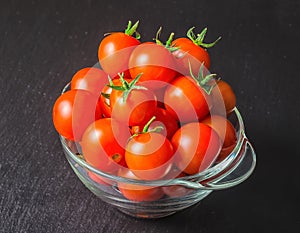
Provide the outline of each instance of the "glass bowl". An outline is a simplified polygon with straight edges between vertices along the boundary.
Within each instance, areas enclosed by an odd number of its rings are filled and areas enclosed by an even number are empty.
[[[64,152],[69,163],[76,174],[86,187],[98,197],[105,202],[115,207],[122,212],[135,217],[144,218],[158,218],[170,215],[187,208],[197,203],[203,199],[213,191],[229,188],[237,185],[243,182],[250,176],[254,169],[256,164],[256,154],[251,144],[246,136],[242,117],[236,107],[228,118],[234,127],[237,135],[237,143],[232,152],[222,161],[214,164],[209,168],[197,174],[178,178],[150,181],[130,179],[106,173],[95,168],[88,164],[80,154],[80,145],[68,140],[61,136],[60,139]],[[130,200],[124,197],[118,188],[118,183],[151,188],[156,187],[163,190],[165,194],[158,200],[152,201],[144,201],[140,202]],[[96,175],[101,180],[106,182],[98,182],[90,177],[91,173]]]

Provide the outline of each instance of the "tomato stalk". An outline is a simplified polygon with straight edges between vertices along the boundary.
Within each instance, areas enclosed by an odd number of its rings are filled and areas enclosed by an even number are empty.
[[[112,84],[109,84],[109,87],[118,91],[122,91],[123,93],[123,102],[126,103],[126,101],[131,91],[135,89],[138,90],[148,90],[147,88],[143,86],[137,85],[136,84],[141,76],[142,76],[142,73],[138,74],[134,80],[129,83],[129,82],[124,79],[124,73],[118,74],[122,83],[122,86],[116,86]]]
[[[166,40],[166,44],[163,44],[159,39],[162,29],[162,27],[160,27],[157,32],[156,35],[155,39],[154,39],[156,43],[156,44],[161,45],[163,46],[171,52],[173,52],[179,49],[179,47],[175,47],[171,45],[172,42],[175,34],[174,33],[174,32],[171,33],[167,41]]]
[[[204,67],[205,67],[203,63],[201,64],[197,77],[193,74],[192,69],[190,62],[189,63],[189,69],[191,77],[194,79],[198,86],[199,86],[209,95],[216,84],[211,85],[211,80],[215,79],[216,75],[217,74],[209,74],[205,76],[204,75]]]
[[[127,27],[125,31],[125,34],[131,36],[134,34],[135,34],[135,38],[138,39],[140,39],[141,36],[140,35],[136,30],[138,26],[139,22],[138,20],[133,26],[132,23],[133,22],[129,21]]]
[[[142,131],[135,133],[128,139],[130,139],[137,136],[141,134],[152,133],[157,133],[161,132],[164,128],[163,126],[157,126],[154,128],[150,130],[149,129],[150,125],[156,120],[156,116],[153,116],[145,125],[142,130]]]
[[[147,123],[143,128],[142,133],[153,132],[159,132],[165,128],[162,126],[158,126],[149,131],[149,128],[151,124],[155,121],[156,117],[157,116],[153,116]]]
[[[203,42],[206,34],[207,32],[207,28],[204,28],[199,34],[195,35],[193,31],[195,27],[191,27],[187,32],[187,37],[195,44],[204,48],[210,48],[214,46],[221,38],[222,37],[218,37],[214,42],[210,43],[205,43]]]

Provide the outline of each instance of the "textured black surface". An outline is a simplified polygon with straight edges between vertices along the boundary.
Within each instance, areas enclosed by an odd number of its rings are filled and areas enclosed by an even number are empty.
[[[34,1],[1,1],[0,6],[0,181],[0,232],[183,232],[252,232],[299,232],[300,227],[299,184],[299,137],[300,133],[299,56],[300,27],[299,23],[300,5],[298,0],[276,1],[261,0],[253,1],[184,1],[113,1]],[[208,25],[207,41],[213,41],[219,34],[223,37],[219,44],[210,50],[212,62],[211,70],[219,74],[232,85],[237,95],[238,106],[244,118],[248,137],[255,147],[258,157],[258,163],[254,174],[244,183],[232,189],[214,192],[199,204],[187,210],[161,220],[141,220],[128,217],[98,199],[84,187],[72,171],[65,158],[51,119],[52,106],[62,87],[79,68],[94,65],[97,61],[97,48],[104,32],[123,30],[129,19],[133,21],[140,20],[139,30],[145,40],[151,40],[159,26],[164,26],[162,40],[173,30],[177,36],[183,36],[189,27],[196,26],[199,30]]]

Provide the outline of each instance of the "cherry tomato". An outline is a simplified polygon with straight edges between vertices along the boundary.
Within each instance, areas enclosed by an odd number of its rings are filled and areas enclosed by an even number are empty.
[[[119,90],[113,89],[110,95],[110,103],[112,111],[111,117],[130,126],[146,124],[152,117],[156,109],[157,105],[157,101],[155,95],[149,90],[138,89],[124,90]],[[125,100],[123,95],[126,95],[126,91],[130,92]]]
[[[104,71],[108,73],[112,78],[116,77],[118,73],[124,72],[125,77],[129,77],[128,62],[130,55],[132,51],[136,46],[140,44],[140,41],[132,36],[136,31],[137,25],[138,27],[138,22],[132,26],[130,20],[124,34],[123,32],[118,32],[112,33],[106,36],[101,42],[99,46],[98,52],[98,56],[100,64]]]
[[[102,92],[102,95],[100,97],[100,104],[104,117],[109,117],[110,119],[111,115],[110,98],[110,95],[112,91],[112,89],[109,85],[109,83],[106,83],[106,84],[103,88],[101,92]],[[122,85],[120,79],[112,79],[113,85],[117,86]],[[125,79],[126,81],[130,81],[129,79]],[[107,97],[104,96],[106,95]]]
[[[129,60],[129,70],[132,77],[136,77],[137,75],[142,74],[141,79],[140,77],[139,82],[149,81],[146,86],[152,90],[161,88],[164,86],[174,78],[176,74],[175,67],[175,60],[170,51],[166,48],[164,46],[153,43],[142,43],[133,50]]]
[[[149,129],[150,131],[155,128],[160,126],[161,127],[162,127],[161,131],[159,133],[163,134],[165,136],[170,140],[179,127],[177,120],[166,111],[165,109],[161,108],[158,107],[154,113],[155,118],[155,122],[154,120],[149,127]],[[132,129],[133,134],[141,132],[144,126],[133,126]]]
[[[118,188],[123,195],[125,197],[130,200],[139,202],[150,201],[155,201],[161,198],[164,194],[161,188],[159,187],[155,187],[138,185],[118,182]],[[119,176],[130,179],[134,179],[139,180],[139,178],[132,173],[129,169],[120,169],[118,173],[118,177]]]
[[[196,37],[193,32],[194,27],[187,32],[188,38],[179,38],[173,41],[171,45],[174,47],[178,47],[178,50],[173,51],[173,55],[177,58],[177,62],[179,65],[179,70],[182,74],[186,75],[190,75],[189,62],[191,66],[193,74],[197,74],[202,63],[208,70],[210,67],[210,57],[206,49],[211,47],[215,45],[220,38],[220,36],[215,42],[208,44],[204,43],[203,40],[205,36],[207,30],[206,28]]]
[[[212,111],[215,114],[225,115],[231,112],[234,108],[236,105],[236,97],[230,85],[226,82],[222,80],[217,81],[217,85],[213,88],[212,93],[213,106]],[[224,113],[225,110],[225,114]]]
[[[174,156],[176,166],[181,170],[186,173],[192,175],[202,171],[206,169],[212,165],[220,151],[221,147],[221,142],[216,132],[210,127],[202,123],[195,122],[189,123],[181,127],[174,135],[171,141],[174,147],[175,151],[175,158]]]
[[[201,122],[213,128],[218,135],[222,143],[222,148],[224,148],[234,145],[232,144],[236,144],[237,139],[234,127],[233,126],[227,119],[221,116],[217,115],[212,115],[207,117]]]
[[[93,67],[88,67],[80,70],[72,77],[71,84],[71,89],[81,89],[89,91],[95,95],[95,96],[100,97],[101,90],[103,89],[107,81],[107,75],[103,70]]]
[[[167,110],[173,117],[178,118],[180,122],[190,122],[200,120],[204,118],[209,112],[211,103],[210,96],[206,94],[202,88],[198,86],[192,78],[188,76],[181,76],[174,79],[167,88],[165,92],[164,98],[165,106]]]
[[[101,118],[102,113],[100,107],[98,103],[98,98],[89,92],[85,90],[71,90],[66,92],[59,96],[54,105],[53,110],[53,122],[55,127],[59,134],[70,140],[80,141],[83,133],[88,126],[90,124],[94,121]]]
[[[142,179],[147,180],[152,180],[159,179],[166,175],[169,171],[171,167],[172,163],[173,149],[172,145],[168,139],[161,134],[154,132],[145,132],[147,133],[142,133],[136,136],[131,137],[126,147],[125,157],[126,163],[129,169],[137,176]]]
[[[172,45],[176,47],[177,47],[181,48],[173,52],[173,54],[177,59],[179,72],[183,74],[189,75],[190,73],[189,66],[189,62],[192,68],[192,72],[195,74],[197,73],[201,65],[202,62],[208,70],[210,67],[210,58],[208,52],[203,48],[193,43],[190,39],[186,38],[178,38],[172,42]]]
[[[94,122],[88,127],[83,135],[81,143],[82,150],[85,160],[90,164],[96,168],[100,170],[113,173],[121,166],[123,166],[124,162],[125,145],[127,140],[130,135],[127,127],[115,121],[110,118],[104,118]]]

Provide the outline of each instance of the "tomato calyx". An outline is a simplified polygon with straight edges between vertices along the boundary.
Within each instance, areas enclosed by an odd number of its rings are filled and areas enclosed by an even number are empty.
[[[163,46],[171,52],[173,52],[179,49],[179,47],[176,47],[172,45],[172,42],[175,34],[174,33],[174,32],[171,33],[168,39],[165,44],[162,43],[159,38],[162,30],[162,27],[160,27],[157,32],[156,35],[155,39],[154,39],[156,43],[157,44]]]
[[[164,128],[163,126],[157,126],[154,128],[150,130],[149,129],[150,125],[156,120],[156,116],[154,116],[146,123],[141,132],[134,133],[130,138],[130,139],[135,137],[141,134],[152,133],[157,133],[161,132]]]
[[[124,34],[128,35],[129,36],[133,36],[135,34],[134,38],[138,39],[138,41],[141,37],[140,33],[138,33],[136,29],[137,29],[139,22],[138,20],[133,26],[132,23],[129,19],[127,27],[124,32]],[[113,33],[114,32],[107,32],[109,33],[105,33],[104,36],[107,36]]]
[[[215,79],[216,75],[215,73],[211,74],[204,75],[204,67],[205,67],[203,63],[201,64],[197,77],[193,74],[192,69],[190,62],[189,61],[189,68],[190,74],[193,79],[197,84],[200,88],[201,87],[209,96],[210,94],[220,78],[216,79]],[[215,82],[212,82],[212,80],[216,80]]]
[[[207,32],[207,28],[204,28],[199,34],[195,35],[193,31],[195,27],[191,27],[187,32],[187,36],[193,43],[206,49],[209,48],[213,47],[221,38],[221,36],[217,38],[214,42],[209,43],[205,43],[203,42],[206,34]]]
[[[119,77],[122,83],[122,86],[117,86],[113,84],[111,79],[112,78],[108,77],[110,81],[109,87],[110,87],[115,90],[123,92],[123,102],[126,103],[126,101],[129,95],[132,90],[149,90],[145,87],[140,85],[136,85],[136,84],[141,76],[142,76],[142,73],[138,74],[135,79],[130,82],[130,83],[124,79],[124,73],[118,73]]]
[[[132,23],[133,22],[129,21],[126,29],[125,30],[125,34],[131,36],[134,34],[135,34],[135,38],[138,39],[142,38],[141,37],[141,36],[136,30],[138,26],[139,22],[138,20],[133,26]]]

